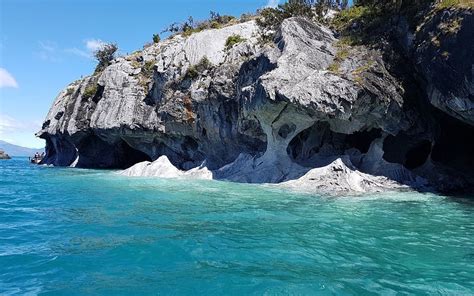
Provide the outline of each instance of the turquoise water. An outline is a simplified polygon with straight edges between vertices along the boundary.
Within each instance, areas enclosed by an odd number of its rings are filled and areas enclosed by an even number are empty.
[[[132,294],[195,294],[218,295],[224,294],[313,295],[368,295],[372,294],[469,295],[474,293],[474,200],[454,199],[429,194],[405,193],[336,198],[293,194],[267,186],[238,184],[213,181],[191,181],[123,178],[109,171],[51,168],[28,165],[26,158],[0,162],[0,294],[23,294],[70,295],[97,294],[119,295]]]

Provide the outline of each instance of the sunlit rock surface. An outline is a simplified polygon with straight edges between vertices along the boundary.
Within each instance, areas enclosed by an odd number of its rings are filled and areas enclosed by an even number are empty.
[[[292,18],[284,21],[273,43],[260,43],[258,28],[254,21],[246,22],[192,34],[189,38],[178,35],[116,60],[101,72],[74,82],[61,92],[54,102],[38,135],[47,141],[45,164],[93,168],[130,168],[121,173],[128,176],[143,176],[218,179],[240,182],[261,183],[277,183],[318,191],[378,191],[404,185],[422,190],[455,190],[471,188],[473,181],[473,158],[474,144],[463,140],[474,137],[472,110],[472,73],[463,70],[460,94],[447,89],[441,92],[453,95],[440,97],[435,73],[426,67],[424,59],[429,48],[423,45],[423,34],[419,33],[414,41],[421,44],[413,54],[414,64],[390,64],[385,58],[383,49],[355,46],[349,48],[345,60],[336,59],[340,52],[337,35],[328,28],[300,18]],[[471,35],[463,27],[473,19],[468,14],[469,20],[462,22],[461,36],[450,45],[455,49]],[[225,46],[228,37],[238,34],[245,40],[229,48]],[[456,60],[459,53],[472,66],[472,56],[466,56],[466,52],[453,50],[451,58]],[[416,71],[427,78],[427,86],[410,76]],[[416,65],[416,56],[423,61]],[[409,70],[397,71],[402,66]],[[449,68],[439,66],[447,73]]]

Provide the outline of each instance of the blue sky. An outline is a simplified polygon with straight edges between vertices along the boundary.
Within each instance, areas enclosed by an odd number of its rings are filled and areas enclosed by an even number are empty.
[[[159,32],[168,25],[176,21],[182,21],[191,15],[197,20],[207,18],[210,10],[225,14],[238,16],[246,12],[252,12],[269,4],[277,4],[277,0],[205,0],[201,1],[191,0],[148,1],[104,0],[0,0],[0,139],[16,144],[29,147],[40,147],[44,145],[43,140],[34,137],[34,133],[38,131],[55,97],[68,83],[92,72],[96,62],[89,56],[100,42],[117,42],[122,53],[129,53],[141,48],[146,42],[150,42],[153,34]]]

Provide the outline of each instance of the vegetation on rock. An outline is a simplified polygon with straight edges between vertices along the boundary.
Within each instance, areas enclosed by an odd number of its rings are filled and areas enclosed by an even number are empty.
[[[74,88],[72,87],[68,87],[66,91],[66,95],[72,95],[74,92]]]
[[[97,90],[98,89],[97,84],[91,84],[87,85],[82,95],[83,99],[88,99],[92,97],[96,94]]]
[[[339,74],[339,68],[341,63],[349,56],[350,52],[349,46],[344,42],[339,42],[336,44],[337,50],[336,55],[334,61],[329,65],[327,70],[335,74]]]
[[[94,56],[98,62],[95,72],[99,72],[109,65],[110,65],[111,61],[115,58],[115,54],[118,49],[118,46],[114,43],[107,43],[109,44],[105,44],[100,48],[94,52]]]
[[[437,8],[441,9],[454,7],[465,8],[474,8],[474,1],[472,0],[439,0],[437,4]]]
[[[194,33],[200,32],[207,29],[217,29],[222,27],[231,23],[236,19],[234,16],[226,15],[221,15],[218,13],[211,11],[209,19],[202,21],[196,22],[192,16],[189,16],[185,22],[181,23],[173,23],[163,30],[162,33],[167,32],[174,34],[181,34],[186,37],[190,36]]]
[[[193,80],[197,78],[204,72],[212,67],[212,64],[206,56],[205,56],[195,65],[191,65],[187,70],[184,76],[183,75],[183,79],[189,79]]]
[[[245,41],[245,38],[243,38],[239,35],[232,35],[228,37],[225,44],[227,50],[228,49],[232,48],[235,45],[241,42]]]

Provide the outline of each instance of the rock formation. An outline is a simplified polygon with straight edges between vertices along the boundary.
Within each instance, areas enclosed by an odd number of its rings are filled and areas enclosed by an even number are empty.
[[[474,163],[473,66],[473,18],[471,10],[452,15],[431,17],[415,35],[407,29],[403,36],[413,35],[404,48],[404,59],[414,63],[398,64],[387,58],[384,49],[360,45],[341,49],[337,35],[327,27],[301,18],[286,19],[282,24],[273,43],[264,43],[259,38],[259,29],[254,20],[195,33],[188,37],[178,35],[127,56],[118,58],[101,72],[74,82],[61,92],[54,102],[38,135],[47,141],[45,164],[93,168],[129,168],[122,174],[132,176],[136,175],[214,178],[240,182],[275,183],[326,191],[376,191],[404,184],[419,189],[434,189],[448,191],[472,188]],[[456,36],[439,36],[450,55],[446,60],[442,49],[432,49],[430,32],[447,18],[461,18]],[[226,39],[238,34],[242,41],[230,47],[226,45]]]
[[[11,159],[11,157],[2,150],[0,150],[0,159],[3,160]]]

